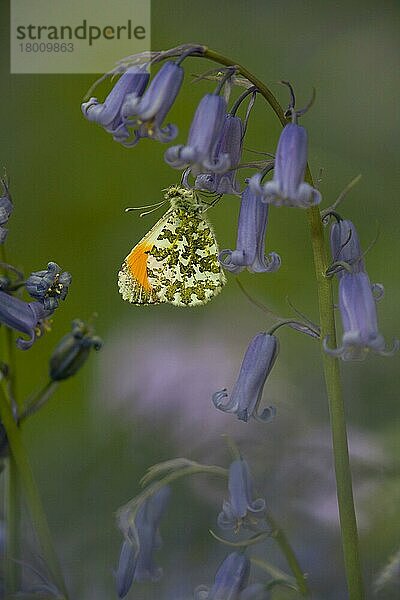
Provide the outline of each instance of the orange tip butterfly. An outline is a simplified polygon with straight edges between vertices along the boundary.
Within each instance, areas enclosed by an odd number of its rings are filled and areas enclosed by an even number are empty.
[[[203,203],[195,191],[176,185],[167,188],[165,199],[170,202],[170,207],[164,215],[132,250],[125,259],[118,274],[118,286],[123,299],[137,305],[168,303],[178,306],[192,306],[205,304],[220,292],[227,279],[218,260],[218,245],[212,228],[205,215],[207,205]]]

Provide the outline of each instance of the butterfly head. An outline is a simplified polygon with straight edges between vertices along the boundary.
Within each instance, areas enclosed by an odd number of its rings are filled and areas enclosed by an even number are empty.
[[[182,186],[178,185],[174,185],[167,188],[164,198],[170,202],[172,208],[179,208],[190,211],[203,208],[204,204],[194,190],[188,189]]]

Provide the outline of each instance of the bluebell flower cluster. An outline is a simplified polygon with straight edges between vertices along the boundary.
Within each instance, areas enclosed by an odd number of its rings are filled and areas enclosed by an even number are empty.
[[[154,553],[162,546],[159,530],[171,493],[170,486],[168,482],[183,476],[193,474],[193,469],[198,472],[210,472],[210,467],[183,458],[168,461],[152,467],[142,482],[150,485],[143,492],[118,511],[120,528],[124,535],[124,540],[121,548],[118,567],[115,574],[118,596],[124,598],[134,582],[152,581],[157,582],[162,574],[162,569],[154,563]],[[253,481],[247,461],[240,456],[230,464],[228,482],[229,500],[225,501],[217,520],[220,527],[225,530],[233,530],[236,534],[241,527],[256,531],[257,543],[265,540],[271,533],[269,529],[261,530],[258,526],[263,520],[266,524],[266,501],[262,498],[255,498]],[[251,566],[249,558],[246,553],[247,546],[254,544],[254,538],[250,537],[248,545],[245,539],[240,543],[241,551],[229,553],[219,567],[212,586],[201,585],[196,588],[194,596],[197,600],[268,600],[267,584],[257,582],[249,583]],[[219,467],[211,467],[221,475],[225,471]],[[155,479],[159,479],[154,488]]]
[[[366,270],[364,257],[362,253],[357,232],[351,221],[339,218],[331,227],[331,250],[333,261],[331,272],[336,272],[339,282],[339,306],[343,327],[342,342],[338,348],[329,348],[329,340],[325,339],[324,344],[325,351],[346,361],[353,360],[363,360],[370,351],[386,356],[391,355],[399,349],[399,341],[395,340],[391,349],[387,347],[384,336],[379,332],[376,305],[377,299],[374,293],[376,286],[372,285]],[[381,296],[383,291],[383,287],[379,283],[378,288]]]
[[[58,308],[60,301],[65,300],[72,280],[70,273],[66,272],[62,272],[61,268],[54,262],[48,262],[47,269],[31,273],[25,283],[25,287],[29,295],[42,303],[44,308],[52,311]]]
[[[129,68],[123,73],[103,103],[100,103],[94,96],[82,105],[82,112],[87,119],[103,126],[106,131],[112,134],[114,140],[128,147],[136,145],[141,138],[148,138],[163,142],[168,142],[175,138],[178,132],[177,127],[170,124],[163,128],[163,123],[182,85],[184,73],[182,67],[172,61],[168,61],[163,65],[149,85],[150,74],[146,71],[149,65],[135,66]]]
[[[295,94],[289,82],[283,82],[290,90],[291,100],[286,113],[271,102],[283,125],[273,159],[250,163],[242,162],[248,121],[258,90],[242,74],[237,78],[234,66],[207,73],[198,79],[218,79],[216,90],[202,97],[195,111],[185,143],[176,143],[165,150],[164,159],[169,166],[180,171],[183,185],[198,192],[200,206],[205,210],[224,195],[241,197],[235,248],[222,249],[218,256],[221,267],[235,276],[246,270],[253,274],[273,273],[281,267],[281,258],[276,252],[265,253],[265,247],[270,211],[276,207],[313,208],[322,202],[321,192],[314,186],[308,168],[308,133],[297,121],[312,105],[315,94],[307,107],[301,110],[295,109]],[[170,142],[178,136],[177,126],[163,124],[179,92],[185,75],[181,63],[190,54],[201,55],[205,48],[187,45],[170,51],[133,58],[103,103],[94,98],[83,104],[82,109],[86,119],[99,122],[120,144],[134,147],[143,137],[163,142]],[[328,339],[323,340],[324,351],[343,360],[363,359],[370,350],[386,356],[398,349],[399,341],[389,350],[378,328],[376,302],[383,293],[383,285],[371,285],[354,225],[336,215],[337,221],[331,231],[332,264],[325,275],[336,274],[339,281],[339,305],[343,326],[342,342],[338,348],[330,348]],[[269,597],[264,585],[249,585],[250,561],[246,553],[246,547],[269,535],[269,530],[259,530],[259,524],[269,520],[265,499],[255,497],[253,481],[247,461],[240,457],[230,464],[228,486],[229,498],[225,500],[217,519],[219,527],[236,533],[243,528],[257,532],[249,541],[233,543],[245,551],[230,553],[218,568],[213,586],[197,588],[196,600],[254,600]],[[321,328],[293,309],[303,320],[282,319],[267,332],[260,332],[252,338],[244,355],[237,379],[229,395],[226,388],[213,393],[213,405],[222,412],[234,414],[241,421],[247,422],[251,419],[268,422],[275,416],[275,408],[270,406],[260,410],[264,386],[278,356],[279,346],[275,331],[284,324],[296,330],[321,340]],[[127,525],[116,576],[118,595],[124,598],[134,581],[157,580],[161,572],[154,562],[154,554],[160,543],[158,528],[169,494],[165,487],[147,497]],[[37,294],[32,296],[44,302],[39,290],[42,278],[48,285],[44,295],[54,303],[55,294],[48,291],[54,288],[50,274],[36,275],[31,287]],[[258,172],[247,178],[243,187],[239,180],[239,169],[256,167]],[[231,105],[231,91],[235,84],[244,85],[246,91]],[[65,340],[65,348],[70,346],[81,356],[85,346],[73,341],[73,336]],[[167,59],[151,80],[148,73],[151,63]],[[237,115],[238,108],[251,95],[245,119]],[[179,466],[180,459],[164,467],[170,475]],[[318,211],[312,210],[312,219],[318,218]],[[205,201],[211,195],[215,196],[212,202]],[[62,275],[57,273],[59,283]]]

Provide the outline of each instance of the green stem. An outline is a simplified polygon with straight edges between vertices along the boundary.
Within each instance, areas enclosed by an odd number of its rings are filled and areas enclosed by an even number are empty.
[[[302,570],[295,553],[283,529],[278,524],[270,511],[268,511],[265,518],[267,522],[273,531],[272,535],[275,539],[286,559],[288,565],[296,580],[299,591],[303,596],[308,597],[310,596],[310,591],[306,579],[306,577]]]
[[[360,600],[364,599],[364,593],[359,552],[357,525],[354,505],[348,447],[344,404],[342,394],[340,373],[338,360],[326,354],[321,346],[324,373],[329,406],[338,501],[343,550],[347,582],[349,594],[349,600]],[[312,207],[307,211],[309,220],[317,284],[321,331],[321,340],[328,336],[333,345],[336,340],[336,335],[332,283],[325,275],[328,264],[320,212],[317,207]],[[204,53],[204,57],[226,66],[236,66],[237,72],[246,78],[256,87],[270,105],[284,127],[287,123],[283,109],[269,88],[245,68],[234,61],[214,51],[207,48]],[[308,165],[305,179],[312,184],[313,180]]]
[[[1,391],[0,406],[0,417],[6,431],[12,456],[18,471],[19,479],[23,488],[27,504],[38,539],[41,549],[43,558],[53,578],[55,583],[66,599],[68,596],[62,573],[54,550],[50,532],[46,518],[27,453],[21,438],[20,431],[14,419],[10,405],[2,387],[0,387]]]
[[[19,591],[19,569],[16,561],[19,557],[19,533],[20,513],[17,472],[14,460],[11,455],[7,462],[5,473],[6,480],[5,497],[6,533],[6,542],[4,570],[4,577],[6,597],[13,595]]]
[[[323,366],[329,406],[338,502],[342,541],[349,596],[349,600],[362,600],[364,596],[364,591],[359,553],[358,533],[353,494],[346,425],[346,418],[340,376],[339,361],[322,350]],[[316,207],[312,207],[308,211],[318,291],[321,332],[321,340],[329,336],[330,342],[336,346],[336,335],[332,283],[331,279],[325,276],[328,263],[324,241],[324,233],[319,211]],[[312,182],[310,174],[307,179]]]
[[[4,565],[4,579],[6,595],[11,596],[19,591],[20,571],[17,559],[20,558],[19,553],[20,517],[20,494],[17,468],[13,457],[11,454],[6,461],[5,478],[6,478],[5,493],[6,537],[5,562]],[[8,402],[7,398],[10,397],[9,406],[14,408],[13,403],[15,400],[15,375],[14,371],[15,365],[14,355],[13,332],[8,327],[4,327],[3,339],[4,349],[4,361],[8,368],[7,380],[3,377],[1,381],[1,386],[4,394],[5,402]],[[1,244],[0,256],[3,263],[7,262],[6,252],[4,244]]]

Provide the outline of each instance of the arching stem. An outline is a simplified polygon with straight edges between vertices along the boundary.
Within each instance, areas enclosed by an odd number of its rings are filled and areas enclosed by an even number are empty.
[[[348,447],[345,412],[338,359],[325,354],[321,344],[322,359],[329,407],[339,511],[341,532],[349,600],[363,600],[364,592],[359,552],[357,525],[354,504]],[[333,344],[336,338],[332,281],[325,275],[329,264],[325,244],[323,227],[319,208],[314,206],[307,209],[317,285],[321,332],[321,340],[328,336]],[[225,66],[236,66],[236,72],[249,80],[259,91],[274,111],[283,127],[289,122],[281,105],[267,86],[243,66],[213,50],[206,48],[204,57]],[[305,178],[313,186],[313,180],[308,165]]]

